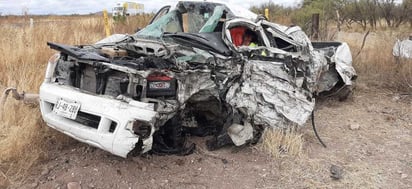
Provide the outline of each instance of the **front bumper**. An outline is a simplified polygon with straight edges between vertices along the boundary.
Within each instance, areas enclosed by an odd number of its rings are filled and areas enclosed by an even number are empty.
[[[157,112],[155,112],[152,104],[135,101],[128,103],[108,97],[86,93],[72,87],[57,84],[57,83],[44,82],[40,88],[40,107],[43,119],[51,127],[62,132],[67,135],[80,141],[102,149],[119,156],[123,157],[127,157],[128,153],[134,149],[139,141],[139,137],[132,130],[131,124],[136,120],[148,123],[152,126],[150,136],[142,140],[141,149],[137,149],[142,153],[146,152],[151,149],[153,140],[152,136],[154,132],[154,127],[156,120]],[[75,120],[70,119],[60,116],[53,112],[53,107],[59,99],[71,102],[75,102],[80,104],[80,110]]]

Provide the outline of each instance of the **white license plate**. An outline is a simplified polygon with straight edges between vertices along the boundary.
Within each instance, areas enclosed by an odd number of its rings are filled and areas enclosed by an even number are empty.
[[[152,89],[166,89],[170,88],[170,82],[150,82],[149,84],[149,88]]]
[[[75,119],[80,108],[80,104],[78,103],[72,102],[68,102],[62,99],[61,99],[57,101],[58,102],[54,105],[53,112],[54,112],[58,115],[71,119]]]

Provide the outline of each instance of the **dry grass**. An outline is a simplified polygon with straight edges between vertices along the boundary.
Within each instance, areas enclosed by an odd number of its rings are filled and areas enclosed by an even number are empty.
[[[359,79],[368,85],[372,86],[383,87],[394,90],[411,94],[412,92],[412,60],[403,60],[397,64],[394,57],[392,55],[392,49],[397,39],[404,39],[406,38],[405,34],[409,34],[407,28],[395,32],[390,30],[384,31],[379,31],[371,32],[367,37],[363,49],[361,49],[364,34],[355,32],[340,32],[337,37],[337,40],[346,41],[351,48],[354,57],[353,64],[359,75]]]
[[[33,17],[34,23],[34,27],[30,29],[29,22],[30,18],[24,17],[9,16],[7,17],[0,17],[0,32],[2,37],[0,39],[0,91],[2,92],[6,86],[11,87],[16,87],[19,91],[24,90],[29,93],[38,93],[38,89],[42,81],[48,58],[55,52],[46,45],[46,41],[68,44],[89,44],[104,38],[105,33],[102,18],[99,16],[39,16]],[[38,107],[29,107],[20,102],[15,101],[10,98],[6,101],[0,122],[0,173],[3,172],[8,179],[13,182],[21,180],[33,164],[47,157],[47,148],[53,145],[64,145],[66,139],[45,126],[41,119],[41,116]],[[137,27],[143,27],[150,20],[150,15],[145,15],[141,16],[131,17],[124,23],[110,23],[112,33],[134,33]],[[60,140],[61,143],[53,144],[49,143],[51,138],[54,140]]]
[[[286,156],[298,157],[301,153],[303,148],[304,141],[302,135],[292,127],[288,129],[284,129],[270,128],[266,129],[262,137],[262,142],[259,147],[264,151],[269,153],[273,157],[277,159]]]

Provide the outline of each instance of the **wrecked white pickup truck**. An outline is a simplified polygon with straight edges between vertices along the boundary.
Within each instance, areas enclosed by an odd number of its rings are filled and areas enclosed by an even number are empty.
[[[123,157],[144,153],[149,151],[160,154],[189,154],[194,150],[194,144],[187,144],[186,137],[191,135],[211,137],[207,141],[207,147],[212,150],[228,144],[242,145],[256,142],[265,127],[286,127],[291,124],[304,125],[314,108],[315,96],[323,94],[348,93],[356,76],[348,46],[344,43],[333,42],[327,43],[311,43],[303,31],[297,26],[287,27],[272,23],[247,10],[220,2],[211,1],[180,1],[174,10],[169,11],[170,6],[161,10],[147,27],[132,35],[115,35],[91,45],[73,46],[51,43],[47,45],[60,52],[49,60],[44,82],[40,89],[40,107],[43,118],[48,125],[78,140]],[[252,33],[255,46],[243,44],[247,32]]]

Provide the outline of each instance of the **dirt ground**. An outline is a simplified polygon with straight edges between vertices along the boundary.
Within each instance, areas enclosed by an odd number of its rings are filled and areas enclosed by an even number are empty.
[[[343,102],[329,99],[318,102],[315,120],[319,134],[328,147],[323,148],[315,137],[309,120],[307,125],[299,131],[303,134],[304,142],[304,150],[299,157],[291,157],[286,154],[280,158],[272,158],[256,146],[241,148],[229,147],[210,152],[205,149],[204,139],[198,138],[190,139],[197,143],[197,148],[194,154],[186,156],[162,156],[150,155],[125,159],[115,156],[103,151],[72,140],[69,144],[58,148],[50,147],[52,157],[33,168],[29,176],[21,183],[15,183],[12,188],[65,188],[69,186],[80,185],[82,189],[89,188],[406,188],[412,188],[412,95],[400,94],[361,84],[358,84],[356,91],[351,99]],[[333,170],[343,177],[337,180],[331,177],[331,166]]]

